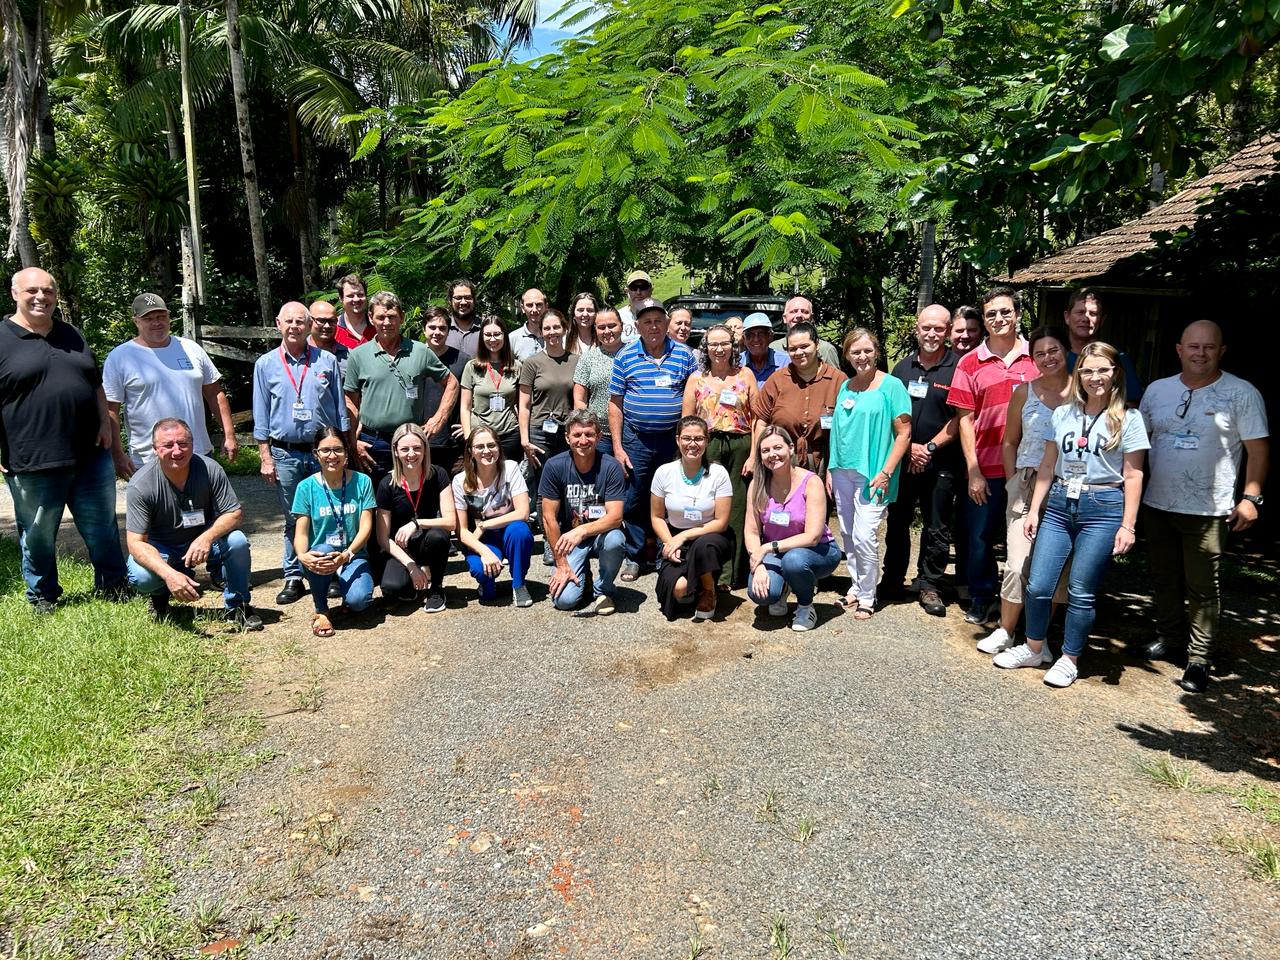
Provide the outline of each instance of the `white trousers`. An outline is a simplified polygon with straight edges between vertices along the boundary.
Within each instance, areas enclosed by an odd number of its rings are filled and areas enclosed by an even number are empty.
[[[883,515],[888,505],[876,499],[868,499],[864,492],[868,479],[854,469],[831,469],[830,473],[837,510],[837,516],[843,542],[847,569],[852,581],[851,592],[858,598],[859,605],[874,608],[876,600],[875,596],[880,564],[879,557],[878,530]]]

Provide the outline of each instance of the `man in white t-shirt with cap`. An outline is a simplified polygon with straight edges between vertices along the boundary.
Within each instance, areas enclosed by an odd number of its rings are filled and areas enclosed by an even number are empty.
[[[622,339],[624,343],[631,343],[639,338],[636,316],[636,305],[653,298],[653,289],[650,275],[645,271],[637,269],[630,272],[626,278],[627,304],[618,308],[618,314],[622,324]]]
[[[238,450],[230,408],[218,371],[208,355],[196,342],[170,333],[170,313],[164,300],[155,293],[142,293],[133,300],[132,313],[138,335],[110,351],[103,366],[103,384],[113,431],[112,453],[118,475],[125,480],[153,457],[151,434],[154,424],[165,418],[180,418],[191,427],[195,454],[206,456],[212,452],[204,406],[216,415],[224,434],[221,450],[228,460],[234,460]],[[127,456],[120,441],[120,419],[122,407],[129,434],[129,448]]]

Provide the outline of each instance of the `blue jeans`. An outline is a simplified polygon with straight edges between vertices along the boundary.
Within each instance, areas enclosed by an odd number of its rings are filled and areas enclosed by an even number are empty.
[[[225,568],[226,584],[223,594],[225,606],[231,608],[248,604],[250,597],[249,580],[251,565],[249,541],[240,530],[233,530],[224,538],[214,541],[210,549],[208,563],[218,562]],[[129,557],[127,561],[129,582],[138,593],[149,596],[158,595],[168,596],[168,591],[161,577]],[[191,544],[165,544],[155,541],[149,541],[169,566],[189,576],[194,572],[183,564],[183,557]]]
[[[1002,478],[986,478],[989,493],[985,504],[977,505],[965,492],[961,494],[967,531],[967,576],[971,604],[990,604],[997,597],[997,570],[994,549],[1005,527],[1006,505],[1006,481]]]
[[[63,593],[57,575],[55,544],[64,509],[69,508],[76,527],[86,545],[94,571],[95,588],[103,590],[124,586],[127,578],[124,554],[121,548],[116,513],[116,494],[114,466],[109,451],[99,449],[78,466],[7,475],[7,485],[13,498],[21,551],[21,570],[29,603],[41,600],[56,602]]]
[[[1115,536],[1123,518],[1124,494],[1121,487],[1082,492],[1078,500],[1067,500],[1064,486],[1055,482],[1050,492],[1034,545],[1026,597],[1026,629],[1028,639],[1044,640],[1051,616],[1051,601],[1067,559],[1072,558],[1068,581],[1068,604],[1064,630],[1063,653],[1078,657],[1085,646],[1096,616],[1095,592],[1111,560]]]
[[[337,576],[343,601],[355,613],[366,609],[372,601],[374,586],[369,564],[365,558],[357,556],[338,571]],[[305,571],[316,612],[325,614],[328,610],[328,591],[335,574],[319,574],[309,571]],[[339,548],[323,543],[312,545],[311,551],[315,553],[338,552]]]
[[[278,497],[284,517],[284,543],[282,569],[283,579],[302,579],[304,575],[303,568],[297,557],[293,542],[297,519],[291,510],[296,488],[301,481],[320,469],[314,454],[288,450],[272,445],[270,450],[275,466],[277,478],[276,486]]]
[[[790,587],[800,605],[812,604],[818,580],[831,574],[843,556],[833,540],[811,548],[799,547],[787,550],[780,557],[769,553],[765,557],[763,563],[769,574],[769,590],[764,596],[756,594],[752,586],[752,574],[748,574],[748,597],[757,604],[768,605],[780,601],[786,587]]]
[[[622,447],[632,464],[632,475],[628,478],[624,506],[624,526],[627,558],[637,561],[651,532],[650,499],[653,476],[659,466],[676,459],[675,430],[652,432],[636,430],[625,420],[623,426]]]
[[[485,532],[479,539],[502,559],[509,560],[512,588],[523,587],[533,548],[533,536],[526,521],[514,521],[499,529]],[[472,576],[478,581],[480,598],[485,600],[492,599],[495,594],[495,579],[485,575],[480,557],[464,546],[463,551]]]
[[[594,592],[609,597],[615,596],[615,580],[626,555],[626,540],[622,530],[614,529],[585,541],[567,555],[569,566],[578,578],[579,583],[568,582],[553,603],[556,609],[565,610],[575,608],[582,598],[590,558],[599,558],[599,577],[594,580]]]

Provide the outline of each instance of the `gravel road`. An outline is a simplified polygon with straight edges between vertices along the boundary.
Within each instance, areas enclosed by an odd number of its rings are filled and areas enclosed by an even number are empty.
[[[310,637],[306,601],[274,615],[275,583],[258,586],[255,603],[270,614],[267,631],[250,639],[250,684],[232,709],[266,717],[264,742],[277,756],[221,790],[227,801],[202,838],[178,850],[180,904],[222,900],[227,908],[217,936],[235,937],[262,958],[823,957],[1069,958],[1264,957],[1280,954],[1280,888],[1251,879],[1246,862],[1214,842],[1221,835],[1277,834],[1261,818],[1233,808],[1227,798],[1156,787],[1138,766],[1172,750],[1209,783],[1278,782],[1275,599],[1227,596],[1236,664],[1207,698],[1185,698],[1172,683],[1175,667],[1138,664],[1108,636],[1094,641],[1073,689],[1051,692],[1036,671],[999,672],[977,653],[957,608],[942,622],[904,604],[857,623],[826,603],[819,630],[799,635],[741,602],[714,624],[664,623],[647,577],[621,593],[617,616],[587,621],[555,612],[536,588],[534,608],[480,607],[457,559],[450,564],[450,609],[438,615],[376,608],[323,642]],[[236,478],[252,515],[256,567],[279,565],[274,502],[255,478]],[[1144,613],[1120,575],[1100,622],[1140,631]]]

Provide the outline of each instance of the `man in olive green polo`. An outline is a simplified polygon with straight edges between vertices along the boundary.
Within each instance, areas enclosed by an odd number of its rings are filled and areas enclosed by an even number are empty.
[[[350,445],[357,458],[359,466],[368,472],[376,489],[382,478],[391,472],[392,460],[391,440],[396,428],[407,422],[419,423],[430,436],[444,425],[437,412],[450,410],[460,388],[457,380],[426,344],[402,336],[403,308],[400,299],[393,293],[384,290],[369,300],[369,318],[375,329],[375,338],[350,351],[344,383],[351,424]],[[426,379],[444,384],[443,395],[437,409],[427,409]]]

